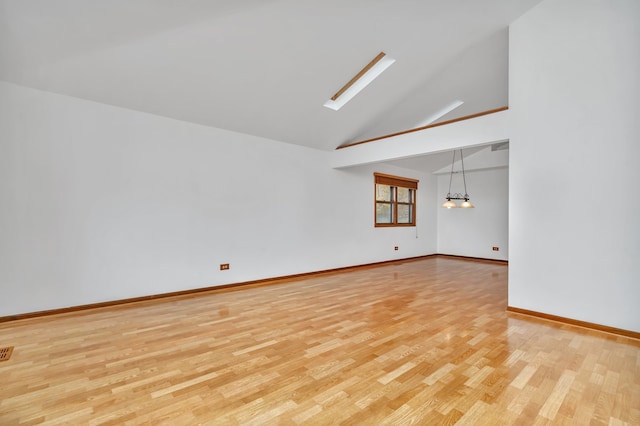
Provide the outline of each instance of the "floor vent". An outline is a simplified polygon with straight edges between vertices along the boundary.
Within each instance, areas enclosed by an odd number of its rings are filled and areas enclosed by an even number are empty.
[[[13,351],[13,346],[9,346],[11,347],[0,347],[0,362],[9,360]]]

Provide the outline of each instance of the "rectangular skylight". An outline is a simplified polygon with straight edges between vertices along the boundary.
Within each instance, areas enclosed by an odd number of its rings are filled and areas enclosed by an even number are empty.
[[[391,65],[396,61],[382,52],[375,58],[333,96],[322,105],[326,107],[337,111],[361,91]]]
[[[434,122],[445,115],[462,105],[465,102],[458,100],[456,100],[439,110],[427,117],[427,118],[416,125],[417,128],[426,126]]]

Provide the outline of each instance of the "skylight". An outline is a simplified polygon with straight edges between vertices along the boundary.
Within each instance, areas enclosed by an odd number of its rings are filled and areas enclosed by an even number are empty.
[[[337,111],[361,91],[391,65],[396,61],[382,52],[381,52],[365,67],[333,96],[322,105],[326,107]]]
[[[431,124],[450,112],[462,105],[465,102],[458,100],[456,100],[441,109],[430,115],[425,119],[416,125],[417,128],[426,126]]]

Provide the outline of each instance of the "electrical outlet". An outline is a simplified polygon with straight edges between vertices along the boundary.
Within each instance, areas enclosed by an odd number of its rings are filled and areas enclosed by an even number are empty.
[[[399,249],[398,245],[397,247],[396,245],[394,248],[395,251],[398,251]]]
[[[220,270],[229,270],[230,268],[230,264],[226,263],[224,264],[220,264]]]
[[[493,251],[499,251],[499,247],[495,246],[492,247]]]

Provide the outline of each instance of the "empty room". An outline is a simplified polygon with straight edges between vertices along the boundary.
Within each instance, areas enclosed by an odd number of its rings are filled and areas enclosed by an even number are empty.
[[[0,424],[134,425],[139,424],[477,425],[546,424],[636,425],[640,423],[640,246],[639,145],[640,3],[636,0],[506,0],[452,1],[134,0],[0,0],[0,378]]]

